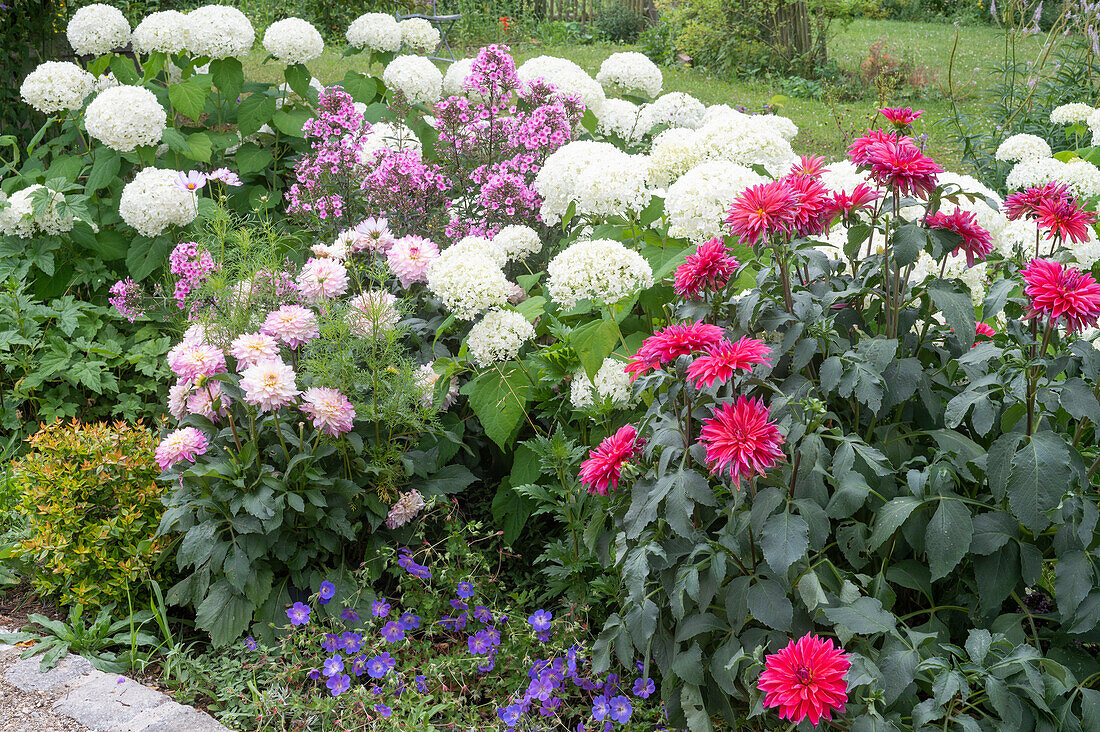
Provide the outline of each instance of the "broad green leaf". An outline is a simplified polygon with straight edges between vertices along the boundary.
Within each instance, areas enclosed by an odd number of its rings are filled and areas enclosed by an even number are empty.
[[[764,579],[750,586],[747,595],[747,601],[749,612],[762,623],[776,630],[789,632],[793,618],[793,606],[782,587],[776,581]]]
[[[349,70],[341,82],[343,89],[357,102],[368,105],[374,102],[378,89],[378,84],[374,78],[353,70]]]
[[[968,349],[973,345],[975,337],[975,318],[972,297],[968,289],[959,283],[942,280],[935,280],[928,285],[928,291],[934,303],[942,314],[948,325],[954,332],[963,349]]]
[[[1062,436],[1053,432],[1046,431],[1037,433],[1026,439],[1013,457],[1006,489],[1010,508],[1022,525],[1034,534],[1038,534],[1050,524],[1050,520],[1044,513],[1058,506],[1064,493],[1073,488],[1075,477],[1068,445]]]
[[[914,497],[908,496],[902,496],[893,499],[878,509],[874,526],[868,544],[868,548],[873,551],[883,544],[906,520],[915,509],[922,505],[922,501]]]
[[[305,122],[311,118],[312,114],[305,110],[298,109],[288,110],[285,109],[274,112],[272,119],[274,126],[284,134],[294,137],[304,137],[302,129]]]
[[[276,110],[276,99],[259,92],[255,92],[244,98],[237,109],[238,131],[242,137],[246,138],[256,133],[266,124],[270,123],[273,115]]]
[[[795,562],[804,556],[809,545],[809,526],[801,516],[784,511],[770,516],[764,525],[761,542],[761,546],[766,562],[778,573],[783,574]]]
[[[248,628],[255,607],[245,596],[234,591],[227,580],[220,580],[211,587],[206,597],[197,609],[195,621],[197,625],[210,633],[214,647],[219,648],[227,645],[235,640]]]
[[[243,66],[240,60],[234,57],[230,57],[223,59],[215,59],[210,62],[210,70],[213,83],[221,93],[224,101],[231,107],[235,106],[243,88],[244,78]]]
[[[203,113],[210,92],[211,78],[209,74],[196,74],[185,80],[169,85],[168,90],[170,102],[175,109],[185,115],[193,121],[197,122]]]
[[[137,281],[143,280],[166,262],[172,241],[167,237],[161,236],[152,239],[145,237],[135,237],[132,241],[126,255],[126,263],[131,276]]]
[[[309,71],[304,64],[291,64],[286,67],[284,74],[287,83],[292,91],[302,99],[307,101],[309,93],[311,76]]]
[[[894,616],[883,608],[880,601],[871,597],[861,596],[852,604],[831,608],[827,608],[823,611],[827,618],[834,623],[842,625],[854,634],[868,635],[880,633],[891,633],[895,628],[896,622]]]
[[[891,249],[893,262],[899,266],[904,267],[916,262],[920,253],[924,249],[927,239],[927,232],[919,223],[909,223],[898,227],[891,236]]]
[[[86,182],[85,189],[87,193],[93,193],[107,187],[117,179],[121,164],[121,158],[119,153],[104,146],[96,148],[94,160]]]
[[[569,342],[574,349],[589,379],[594,379],[604,360],[612,353],[619,342],[620,334],[618,325],[613,319],[602,319],[590,322],[572,331],[569,336]]]
[[[968,507],[958,498],[940,498],[938,506],[926,528],[925,537],[925,546],[933,582],[946,576],[956,567],[969,550],[973,531],[972,519]]]
[[[1076,549],[1059,557],[1055,566],[1055,592],[1059,613],[1064,621],[1070,619],[1095,584],[1093,565],[1086,553]]]
[[[253,143],[247,143],[237,150],[235,156],[239,174],[244,175],[263,171],[274,160],[270,151]]]
[[[507,448],[524,418],[530,396],[531,384],[529,378],[518,365],[509,363],[486,372],[462,387],[462,393],[468,396],[470,405],[485,430],[487,436],[503,449]]]
[[[120,84],[130,86],[136,85],[140,82],[140,78],[136,70],[133,60],[129,57],[117,55],[113,55],[110,60],[109,64],[111,71]]]

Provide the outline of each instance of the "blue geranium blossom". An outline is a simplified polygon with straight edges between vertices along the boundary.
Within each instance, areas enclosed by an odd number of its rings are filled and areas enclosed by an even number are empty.
[[[473,596],[475,592],[475,589],[472,583],[463,581],[459,583],[457,589],[457,593],[460,598],[467,599]]]
[[[497,715],[506,726],[510,728],[515,726],[518,722],[522,713],[522,707],[518,704],[511,704],[497,709]]]
[[[404,640],[405,636],[405,631],[399,622],[393,621],[389,621],[383,627],[381,633],[382,637],[388,642],[392,643]]]
[[[536,632],[542,633],[550,629],[553,616],[549,611],[543,610],[538,610],[533,615],[529,616],[528,621]]]
[[[333,697],[337,696],[349,689],[351,684],[351,680],[349,676],[345,674],[336,674],[328,679],[326,685]]]
[[[415,675],[415,683],[419,692],[423,693],[427,693],[427,689],[426,676],[421,674]]]
[[[371,606],[373,616],[381,618],[385,617],[389,614],[391,607],[389,603],[384,599],[380,599],[373,602]]]
[[[640,698],[647,699],[655,690],[655,682],[649,677],[643,679],[641,678],[635,680],[633,687],[633,693]]]
[[[611,710],[607,697],[601,694],[593,699],[592,714],[593,718],[598,721],[603,721],[610,714]]]
[[[336,588],[332,582],[326,580],[321,583],[319,593],[319,600],[321,604],[326,604],[335,596]]]
[[[361,650],[363,643],[363,638],[362,634],[346,631],[340,635],[340,643],[342,648],[346,653],[351,654],[357,653]]]
[[[295,602],[293,606],[286,611],[287,616],[290,620],[293,626],[305,625],[309,622],[311,610],[308,606],[300,602]]]
[[[384,718],[389,718],[392,713],[392,709],[384,704],[376,704],[374,707],[375,712],[380,716]]]
[[[342,658],[338,655],[334,655],[324,661],[322,668],[324,675],[330,678],[344,670],[344,663]]]
[[[632,712],[632,707],[629,699],[625,696],[620,695],[612,698],[609,702],[610,710],[610,717],[615,721],[624,724],[629,720]]]
[[[398,622],[404,630],[409,631],[420,627],[421,623],[420,617],[411,612],[404,612],[400,617]]]
[[[320,644],[322,649],[323,650],[331,654],[336,652],[337,648],[341,645],[339,637],[337,635],[330,633],[325,633]]]

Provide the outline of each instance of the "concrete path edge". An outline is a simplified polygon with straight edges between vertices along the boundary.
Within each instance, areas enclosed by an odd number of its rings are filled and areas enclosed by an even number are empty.
[[[61,694],[51,706],[57,713],[72,719],[97,732],[228,732],[227,728],[205,713],[171,700],[167,695],[144,686],[125,676],[105,673],[94,668],[90,662],[80,656],[68,655],[56,666],[46,673],[40,672],[40,657],[19,659],[16,647],[0,643],[0,668],[7,666],[2,678],[9,684],[25,692]],[[0,626],[0,633],[12,632]]]

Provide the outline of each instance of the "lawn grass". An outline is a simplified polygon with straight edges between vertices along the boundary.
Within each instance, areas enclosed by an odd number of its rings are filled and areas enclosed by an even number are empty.
[[[924,69],[931,82],[925,89],[878,94],[869,86],[865,99],[839,102],[790,91],[790,85],[772,77],[737,78],[686,67],[666,68],[664,90],[689,92],[707,104],[743,105],[755,110],[771,103],[798,125],[801,131],[794,143],[797,152],[821,154],[832,160],[842,158],[849,142],[872,122],[880,103],[912,106],[926,111],[915,131],[929,134],[927,151],[949,169],[959,169],[961,162],[948,134],[947,123],[952,113],[951,97],[965,112],[978,112],[996,64],[1004,57],[1004,34],[991,26],[955,26],[950,24],[859,19],[838,30],[828,45],[832,61],[845,71],[857,73],[872,44],[883,40],[888,54]],[[607,55],[633,47],[608,44],[555,46],[509,39],[518,63],[540,54],[569,58],[594,75]],[[362,56],[344,57],[342,48],[328,48],[322,57],[308,64],[312,73],[324,83],[336,83],[350,69],[367,71]],[[257,49],[246,62],[249,78],[272,82],[281,82],[281,65],[262,63],[265,53]],[[1017,49],[1023,59],[1041,53],[1044,37],[1022,38]],[[476,46],[466,50],[469,54],[476,52]]]

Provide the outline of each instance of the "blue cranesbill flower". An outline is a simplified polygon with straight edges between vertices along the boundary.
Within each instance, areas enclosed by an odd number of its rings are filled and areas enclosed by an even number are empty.
[[[331,654],[336,652],[337,649],[340,645],[340,640],[337,635],[330,633],[325,633],[320,644],[321,648],[326,652]]]
[[[460,598],[467,599],[473,596],[475,592],[475,589],[472,583],[464,581],[459,583],[457,587],[457,593]]]
[[[407,611],[401,615],[398,621],[404,630],[409,631],[420,627],[421,623],[420,617],[411,612]]]
[[[322,668],[324,676],[332,678],[331,677],[343,671],[344,669],[344,663],[342,658],[338,655],[334,655],[324,661]]]
[[[602,721],[606,719],[610,713],[611,709],[607,697],[601,694],[594,698],[592,709],[592,716],[597,721]]]
[[[367,662],[367,670],[368,674],[371,678],[380,679],[384,677],[395,667],[396,663],[390,653],[385,652],[372,658]]]
[[[361,650],[363,643],[363,638],[362,634],[346,631],[340,635],[340,643],[342,648],[346,653],[351,654],[357,653]]]
[[[344,608],[341,613],[341,619],[347,622],[357,622],[361,619],[357,612],[351,608]]]
[[[635,680],[633,687],[633,693],[637,696],[643,699],[647,699],[655,690],[655,682],[649,677],[643,679],[641,678]]]
[[[399,622],[391,621],[385,624],[382,629],[381,634],[386,641],[391,643],[400,641],[405,639],[405,631]]]
[[[417,688],[419,692],[423,693],[427,693],[427,689],[426,676],[418,673],[415,677],[415,683]]]
[[[326,580],[321,583],[319,593],[319,600],[321,604],[326,604],[335,596],[336,588],[332,582]]]
[[[540,633],[550,630],[553,615],[548,611],[540,609],[527,619],[529,623],[535,631]]]
[[[257,642],[250,636],[245,639],[244,643],[247,648],[252,651],[257,650],[258,646]]]
[[[287,616],[290,620],[293,626],[305,625],[309,622],[311,610],[310,607],[300,602],[295,602],[293,606],[286,611]]]
[[[610,710],[610,717],[615,721],[624,724],[629,720],[632,712],[632,707],[628,697],[621,695],[611,698],[609,702]]]
[[[470,653],[477,655],[485,655],[490,652],[492,645],[490,640],[483,630],[468,638],[468,646]]]
[[[382,618],[387,616],[391,608],[390,604],[383,598],[372,602],[371,606],[372,614],[376,617]]]
[[[497,708],[497,715],[506,726],[510,728],[515,726],[518,722],[522,713],[521,705],[515,704]]]
[[[360,677],[367,672],[367,658],[361,654],[355,656],[351,663],[351,672],[355,677]]]
[[[479,621],[490,625],[493,621],[493,617],[491,612],[486,606],[475,606],[473,614],[474,618]]]
[[[392,713],[392,709],[384,704],[378,704],[374,705],[375,712],[380,716],[384,718],[389,718]]]
[[[351,680],[348,675],[340,673],[329,678],[326,684],[332,696],[335,697],[348,690],[351,684]]]

